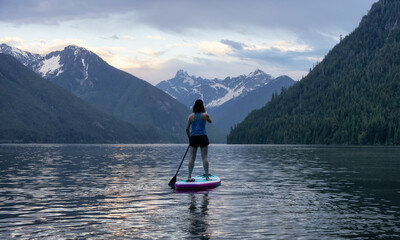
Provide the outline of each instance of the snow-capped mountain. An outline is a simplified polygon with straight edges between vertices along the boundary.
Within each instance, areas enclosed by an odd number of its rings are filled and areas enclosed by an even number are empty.
[[[15,58],[26,66],[31,67],[32,64],[38,62],[42,59],[42,56],[38,54],[32,54],[28,52],[24,51],[21,50],[14,47],[9,46],[5,44],[1,44],[0,47],[0,53],[1,53],[13,56]]]
[[[0,52],[12,56],[28,67],[33,70],[44,78],[51,80],[56,78],[67,69],[71,70],[74,74],[74,80],[81,86],[93,86],[92,82],[88,81],[88,75],[89,67],[86,62],[88,57],[98,57],[93,53],[83,48],[72,45],[66,47],[61,51],[55,51],[43,56],[18,49],[1,43],[0,48]]]
[[[294,80],[287,76],[282,76],[275,78],[259,69],[247,75],[242,75],[233,78],[229,77],[222,79],[204,79],[200,77],[191,76],[183,70],[179,70],[174,78],[159,83],[157,87],[163,90],[185,105],[191,107],[196,99],[203,99],[206,105],[206,109],[210,114],[216,126],[227,133],[229,132],[230,128],[244,119],[248,113],[265,105],[271,98],[273,94],[279,94],[283,88],[287,88],[294,84]]]
[[[105,63],[101,58],[92,52],[80,47],[73,45],[71,45],[66,47],[61,51],[52,52],[48,54],[39,62],[33,66],[33,70],[42,75],[43,77],[52,81],[75,93],[85,91],[85,89],[89,89],[93,88],[97,79],[92,77],[90,73],[98,63]]]
[[[187,106],[191,107],[196,99],[203,99],[206,105],[206,108],[215,108],[229,101],[238,97],[242,97],[255,90],[268,84],[274,79],[271,75],[267,74],[261,70],[258,69],[247,75],[241,75],[237,77],[228,77],[224,79],[204,79],[200,77],[191,76],[186,72],[182,70],[178,71],[174,78],[161,82],[156,86]]]

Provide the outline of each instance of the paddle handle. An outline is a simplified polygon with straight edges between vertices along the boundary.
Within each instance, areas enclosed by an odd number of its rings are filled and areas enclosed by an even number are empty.
[[[185,158],[190,147],[190,144],[187,148],[185,153],[180,164],[178,169],[175,175],[176,177],[180,169]]]

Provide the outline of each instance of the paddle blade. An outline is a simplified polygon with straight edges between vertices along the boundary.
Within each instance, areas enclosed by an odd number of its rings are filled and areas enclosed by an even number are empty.
[[[176,178],[176,174],[170,181],[168,184],[171,188],[175,188]]]

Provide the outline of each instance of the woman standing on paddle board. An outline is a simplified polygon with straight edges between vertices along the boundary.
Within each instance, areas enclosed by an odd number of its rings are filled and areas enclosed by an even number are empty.
[[[188,168],[189,168],[188,179],[187,181],[193,181],[191,175],[194,168],[195,158],[196,160],[196,155],[198,147],[200,147],[206,179],[209,180],[208,174],[209,174],[208,149],[209,142],[205,127],[206,122],[212,123],[210,116],[206,112],[202,100],[199,99],[195,101],[193,108],[193,113],[189,115],[186,126],[186,132],[189,138],[190,151],[191,159],[190,157]],[[192,128],[190,132],[190,124]]]

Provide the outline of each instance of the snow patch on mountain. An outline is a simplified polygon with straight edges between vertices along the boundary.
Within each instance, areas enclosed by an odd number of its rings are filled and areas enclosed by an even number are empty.
[[[65,47],[64,51],[71,51],[74,56],[74,60],[77,61],[78,59],[82,54],[83,53],[87,52],[87,50],[81,47],[74,45],[70,45],[66,47]]]
[[[37,71],[44,77],[48,77],[46,76],[57,74],[54,76],[57,76],[63,72],[62,67],[62,66],[60,63],[60,55],[56,55],[48,59],[45,59],[41,62]]]
[[[241,86],[240,88],[236,89],[230,89],[226,88],[226,89],[228,92],[222,97],[218,99],[216,99],[212,101],[208,104],[207,103],[206,107],[215,107],[219,106],[228,101],[241,95],[242,95],[243,91],[245,90],[245,86]]]
[[[204,94],[198,89],[193,89],[193,93],[196,94],[197,94],[201,97],[197,97],[200,99],[204,99]]]
[[[193,79],[189,77],[185,77],[183,82],[186,83],[187,83],[191,86],[195,85],[194,84],[194,80]]]
[[[166,93],[175,99],[177,99],[173,94],[167,91],[165,91]]]
[[[14,47],[11,47],[14,56],[21,56],[25,58],[28,58],[29,57],[27,53],[21,50]]]
[[[88,70],[89,65],[87,64],[85,64],[85,59],[82,58],[81,61],[82,61],[83,69],[84,80],[87,80],[89,75]]]

